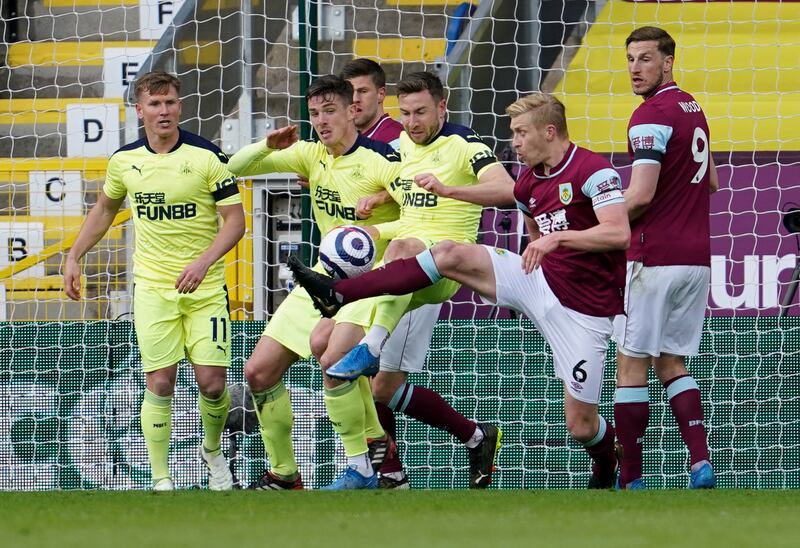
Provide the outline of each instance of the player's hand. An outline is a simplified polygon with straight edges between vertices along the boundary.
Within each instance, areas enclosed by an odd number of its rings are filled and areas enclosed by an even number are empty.
[[[415,176],[414,181],[418,186],[436,195],[446,197],[448,192],[448,187],[439,181],[437,177],[431,173],[423,173]]]
[[[179,293],[192,293],[197,289],[204,279],[210,266],[202,259],[198,259],[184,268],[184,269],[177,279],[175,286]]]
[[[298,125],[290,125],[271,132],[266,138],[268,148],[277,150],[287,148],[299,140],[297,133]]]
[[[560,236],[557,231],[556,232],[540,237],[528,244],[522,255],[522,266],[525,273],[529,274],[540,266],[542,261],[545,256],[558,248],[560,244]]]
[[[297,175],[297,181],[298,185],[302,188],[308,189],[310,187],[310,183],[308,179],[302,175],[298,174]]]
[[[80,300],[80,267],[77,261],[68,257],[65,262],[63,280],[64,278],[64,287],[66,295],[71,299],[76,301]]]
[[[356,215],[358,219],[367,219],[372,216],[374,208],[392,201],[391,195],[385,190],[375,194],[361,198],[359,200],[356,207]]]
[[[372,211],[374,207],[374,198],[370,196],[371,197],[364,197],[359,199],[356,208],[356,217],[359,219],[369,219],[372,215]]]

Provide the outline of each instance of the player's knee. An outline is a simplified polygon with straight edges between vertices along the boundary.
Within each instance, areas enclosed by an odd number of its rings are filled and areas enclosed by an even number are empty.
[[[147,387],[150,392],[158,396],[165,397],[169,397],[173,395],[174,391],[174,383],[170,379],[164,378],[155,378],[148,381]]]
[[[685,366],[685,362],[684,357],[672,355],[663,354],[654,360],[655,364],[654,370],[661,383],[663,384],[677,377],[688,375],[688,371]]]
[[[445,275],[455,270],[458,266],[463,258],[463,249],[456,242],[449,240],[444,240],[436,244],[432,249],[432,254],[438,270],[440,274]]]
[[[595,416],[582,414],[576,414],[567,418],[566,425],[571,437],[576,441],[580,443],[585,443],[593,439],[597,432],[597,421]]]
[[[327,349],[329,338],[329,333],[320,334],[312,331],[309,341],[311,352],[319,362]]]
[[[388,263],[395,259],[400,258],[399,256],[401,244],[397,241],[391,241],[384,252],[383,260]]]
[[[337,360],[330,352],[324,352],[318,357],[318,361],[320,365],[322,370],[324,371],[331,367]]]
[[[651,363],[651,358],[637,358],[618,353],[617,360],[617,371],[616,378],[618,386],[637,386],[647,384],[648,371]]]
[[[260,367],[258,363],[253,360],[247,360],[244,367],[244,375],[247,382],[252,391],[255,387],[255,386],[259,384],[260,379],[262,376],[262,372]]]
[[[412,257],[418,254],[419,251],[422,244],[415,240],[401,239],[396,240],[392,240],[388,246],[384,254],[384,262],[390,262],[399,259]]]
[[[265,363],[250,359],[245,363],[244,372],[245,377],[251,392],[260,392],[268,389],[278,383],[282,375],[276,368],[270,367],[269,363]]]
[[[168,397],[173,396],[176,379],[176,370],[173,368],[166,368],[147,373],[146,378],[146,385],[148,390],[155,395],[163,397]]]
[[[198,386],[199,390],[204,397],[208,399],[215,400],[219,399],[223,395],[226,385],[226,380],[224,376],[215,376],[204,380],[203,384]]]

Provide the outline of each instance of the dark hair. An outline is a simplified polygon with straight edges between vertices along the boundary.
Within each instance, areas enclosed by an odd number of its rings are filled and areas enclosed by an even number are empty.
[[[416,93],[427,90],[431,95],[437,104],[444,98],[444,90],[443,85],[439,77],[430,72],[424,72],[415,72],[402,79],[397,85],[397,95]]]
[[[331,96],[339,97],[346,106],[352,105],[354,91],[352,86],[347,80],[335,75],[325,75],[314,80],[309,86],[306,93],[306,99],[307,101],[314,97],[322,96],[324,100],[331,100]]]
[[[347,62],[343,68],[340,75],[342,79],[349,80],[356,77],[365,76],[370,76],[374,84],[378,88],[386,87],[386,76],[384,71],[380,64],[370,59],[364,58],[358,58]]]
[[[146,91],[152,95],[164,95],[168,93],[170,87],[174,87],[178,95],[180,95],[181,84],[178,78],[168,73],[159,71],[153,71],[145,74],[136,79],[134,90],[134,96],[137,103],[142,92]]]
[[[625,43],[626,49],[632,42],[657,41],[657,49],[665,56],[674,56],[676,44],[673,38],[664,30],[660,28],[651,26],[645,26],[634,30],[627,38]]]

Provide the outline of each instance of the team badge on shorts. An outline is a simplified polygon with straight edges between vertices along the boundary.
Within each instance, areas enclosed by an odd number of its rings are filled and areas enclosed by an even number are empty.
[[[494,248],[495,253],[502,256],[503,254],[504,256],[507,252],[507,250],[500,248]]]
[[[569,181],[568,183],[559,184],[559,197],[561,202],[565,205],[569,204],[573,198],[572,184]]]

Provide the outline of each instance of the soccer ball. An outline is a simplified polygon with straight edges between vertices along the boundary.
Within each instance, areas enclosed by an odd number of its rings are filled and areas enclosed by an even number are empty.
[[[370,270],[374,264],[376,251],[375,244],[368,232],[362,228],[354,225],[347,225],[333,229],[325,235],[320,244],[319,251],[320,259],[325,270],[332,277],[338,279],[352,278]]]

